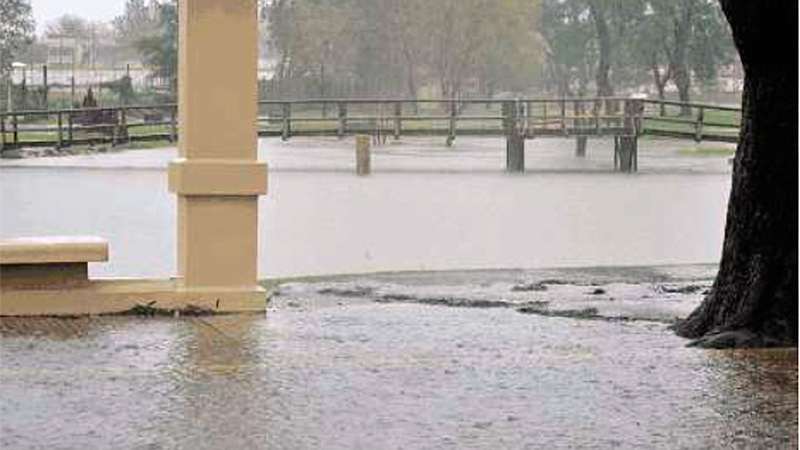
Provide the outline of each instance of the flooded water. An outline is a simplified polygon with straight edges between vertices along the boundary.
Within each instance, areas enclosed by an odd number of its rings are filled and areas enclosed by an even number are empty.
[[[261,199],[259,264],[261,277],[372,271],[672,264],[717,262],[720,254],[731,169],[725,157],[691,157],[682,151],[695,145],[679,141],[642,140],[638,174],[613,173],[612,143],[607,140],[590,141],[587,159],[573,157],[574,141],[563,139],[529,140],[525,175],[505,175],[504,141],[497,139],[464,139],[448,150],[437,140],[410,140],[375,148],[372,176],[355,177],[352,141],[296,139],[284,144],[277,140],[261,140],[261,158],[270,164],[269,193]],[[175,197],[167,191],[165,166],[175,155],[174,148],[77,157],[4,161],[0,169],[0,237],[90,233],[110,240],[111,261],[91,267],[93,275],[166,277],[175,273]]]
[[[642,141],[638,175],[613,174],[610,142],[591,142],[587,159],[572,157],[572,142],[564,140],[529,141],[525,175],[505,175],[502,140],[461,140],[450,150],[433,141],[411,141],[374,149],[373,176],[355,177],[350,143],[331,140],[262,141],[261,157],[270,163],[270,193],[261,200],[259,274],[266,276],[409,270],[416,272],[350,275],[286,281],[271,291],[267,314],[168,318],[112,317],[1,319],[0,324],[0,448],[265,448],[276,449],[515,448],[725,449],[797,448],[797,349],[733,351],[690,349],[668,327],[694,309],[712,283],[720,251],[730,176],[727,157],[685,156],[682,142]],[[164,168],[176,151],[162,148],[108,155],[4,162],[0,166],[0,236],[95,234],[110,239],[111,262],[91,268],[94,275],[168,277],[174,270],[174,199],[167,191]]]
[[[480,271],[354,276],[282,285],[273,296],[267,314],[168,319],[109,317],[73,319],[5,319],[0,321],[3,395],[0,399],[3,448],[125,448],[413,449],[512,448],[728,449],[797,448],[797,349],[731,351],[690,349],[668,329],[668,322],[694,308],[714,275],[711,265],[628,269]]]

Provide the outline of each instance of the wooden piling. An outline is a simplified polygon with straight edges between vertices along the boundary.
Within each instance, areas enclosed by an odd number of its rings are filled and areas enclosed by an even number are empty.
[[[369,175],[371,171],[370,150],[370,136],[365,134],[360,134],[356,136],[356,175]]]
[[[704,107],[699,107],[697,119],[695,125],[695,133],[694,140],[698,143],[702,141],[704,121]]]
[[[624,106],[624,119],[623,117],[624,134],[618,137],[615,152],[615,161],[619,162],[619,170],[623,172],[634,172],[638,170],[638,136],[637,117],[642,105],[640,100],[631,99],[625,101]]]
[[[519,109],[516,103],[511,101],[505,101],[502,103],[503,123],[503,127],[506,138],[506,153],[507,159],[506,171],[510,173],[520,173],[524,172],[524,159],[525,141],[524,130],[520,130],[519,119]]]

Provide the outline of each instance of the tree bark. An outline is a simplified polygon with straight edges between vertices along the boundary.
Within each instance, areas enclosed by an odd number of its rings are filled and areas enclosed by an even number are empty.
[[[797,346],[798,268],[798,188],[797,39],[797,2],[777,0],[746,1],[720,0],[729,23],[745,70],[742,130],[736,152],[723,249],[719,270],[711,291],[700,306],[675,328],[678,335],[697,339],[694,344],[706,347]],[[779,54],[764,50],[764,43],[782,46]]]
[[[606,18],[602,10],[596,5],[595,1],[590,1],[589,4],[590,13],[595,24],[599,52],[598,59],[598,65],[596,75],[597,95],[600,97],[612,97],[614,93],[610,78],[612,54],[612,49],[611,36]]]

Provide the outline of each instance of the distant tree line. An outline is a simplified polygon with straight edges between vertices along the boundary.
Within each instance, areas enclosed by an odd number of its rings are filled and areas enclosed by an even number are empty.
[[[613,95],[641,89],[653,91],[662,99],[669,88],[676,90],[681,101],[690,101],[693,84],[711,88],[719,77],[720,68],[735,62],[736,54],[727,24],[716,0],[259,0],[260,42],[274,68],[271,78],[260,80],[263,93],[271,98],[387,96],[410,98],[512,95],[541,95],[542,91],[557,96]],[[155,78],[163,81],[173,97],[176,91],[178,23],[177,0],[126,0],[124,10],[113,22],[113,36],[118,45],[136,52]],[[11,61],[34,36],[29,0],[2,0],[2,33],[1,76],[7,80]],[[73,16],[66,16],[48,25],[45,34],[83,36],[99,28]]]
[[[417,98],[424,89],[447,98],[474,93],[486,96],[499,92],[523,93],[547,91],[556,95],[573,96],[591,95],[610,96],[627,90],[650,86],[661,99],[672,82],[681,101],[690,101],[693,81],[710,88],[717,82],[720,67],[733,63],[736,53],[725,19],[716,0],[542,0],[538,2],[513,0],[276,0],[263,5],[262,16],[268,23],[271,46],[278,60],[272,85],[276,95],[318,97],[387,94]]]
[[[594,93],[603,96],[614,95],[621,88],[652,86],[659,97],[663,99],[668,83],[673,83],[681,101],[690,101],[693,80],[710,87],[717,81],[720,67],[733,63],[736,53],[727,23],[716,0],[542,0],[542,32],[546,45],[545,87],[559,95],[578,96]]]
[[[262,17],[267,21],[273,53],[277,58],[272,95],[285,97],[308,96],[314,97],[387,95],[417,98],[425,91],[433,91],[438,97],[453,98],[465,93],[490,94],[501,91],[524,93],[537,83],[541,70],[538,0],[276,0],[262,6]]]

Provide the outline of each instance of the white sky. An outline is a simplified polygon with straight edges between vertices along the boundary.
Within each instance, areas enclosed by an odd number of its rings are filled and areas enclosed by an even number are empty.
[[[47,23],[65,14],[73,14],[90,20],[101,21],[109,21],[123,12],[124,8],[125,0],[31,0],[31,4],[36,25],[37,34],[41,33]]]

